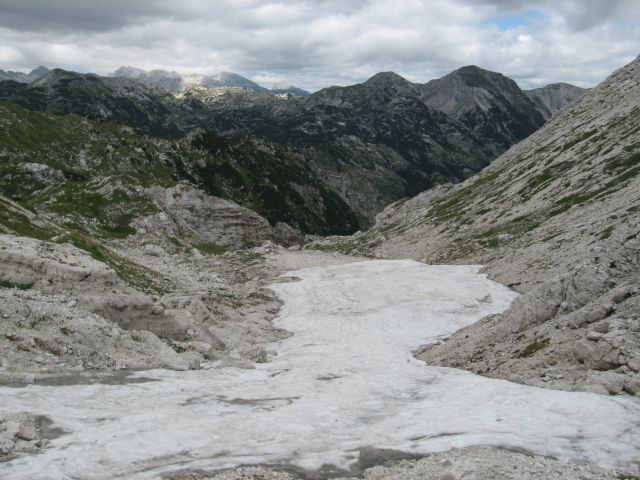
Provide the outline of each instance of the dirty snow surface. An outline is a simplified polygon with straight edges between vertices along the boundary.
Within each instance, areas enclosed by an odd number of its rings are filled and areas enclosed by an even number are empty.
[[[268,347],[278,353],[254,370],[212,369],[189,372],[153,371],[136,375],[154,378],[155,382],[112,385],[33,386],[0,389],[0,409],[46,415],[68,433],[52,441],[44,453],[0,464],[0,477],[18,479],[80,478],[84,479],[155,478],[167,472],[190,468],[217,469],[252,463],[290,464],[313,470],[327,464],[348,468],[357,458],[359,448],[370,446],[420,454],[473,445],[495,445],[522,449],[567,460],[591,460],[603,466],[629,466],[640,457],[640,403],[633,399],[546,390],[485,378],[454,369],[428,367],[412,357],[411,350],[447,335],[491,313],[506,309],[516,294],[478,274],[478,266],[431,266],[404,261],[372,261],[291,272],[298,280],[273,285],[285,303],[276,324],[295,334],[283,342]]]

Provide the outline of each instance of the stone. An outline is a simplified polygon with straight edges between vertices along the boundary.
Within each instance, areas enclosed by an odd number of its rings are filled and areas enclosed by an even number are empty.
[[[0,432],[0,457],[7,456],[14,450],[16,442],[4,434]]]
[[[201,354],[197,352],[193,351],[187,351],[178,354],[180,360],[185,362],[186,368],[189,370],[200,370],[201,366],[204,360]]]
[[[604,395],[608,395],[609,391],[601,384],[594,384],[586,382],[587,383],[582,383],[577,385],[576,391],[581,391],[598,394]]]
[[[250,360],[256,363],[265,363],[268,361],[267,352],[261,347],[256,347],[249,350],[242,352],[242,357]]]
[[[15,437],[26,441],[31,441],[36,439],[39,437],[39,433],[37,427],[34,422],[25,419],[24,421],[20,422],[18,431],[16,432]]]
[[[633,395],[640,396],[640,375],[635,375],[626,380],[624,384],[624,390]]]
[[[623,391],[625,384],[626,377],[622,374],[611,372],[593,372],[590,377],[590,382],[601,385],[608,393],[612,395],[617,394]]]
[[[457,477],[453,474],[450,472],[448,472],[438,477],[439,479],[440,480],[458,480],[458,477]]]
[[[119,327],[125,330],[145,330],[151,332],[160,337],[176,339],[184,339],[186,335],[186,328],[171,311],[165,311],[161,304],[156,304],[151,300],[141,295],[120,294],[107,296],[97,295],[86,295],[79,298],[82,305],[92,312],[102,316],[118,324]]]
[[[250,360],[242,358],[236,358],[229,356],[225,356],[221,358],[219,365],[220,368],[231,368],[250,369],[254,369],[255,365]]]
[[[601,334],[605,334],[608,333],[609,329],[609,322],[605,321],[604,321],[597,324],[593,326],[594,331]]]
[[[574,355],[578,362],[583,363],[587,368],[599,370],[609,370],[617,368],[621,365],[621,359],[620,350],[615,348],[603,339],[594,344],[581,341],[575,343],[574,350]]]
[[[272,237],[275,242],[286,247],[294,248],[296,247],[300,248],[300,244],[304,242],[304,235],[298,230],[283,222],[276,222],[272,229]]]
[[[164,255],[164,250],[159,245],[151,244],[145,244],[143,248],[143,252],[145,255],[157,257]]]

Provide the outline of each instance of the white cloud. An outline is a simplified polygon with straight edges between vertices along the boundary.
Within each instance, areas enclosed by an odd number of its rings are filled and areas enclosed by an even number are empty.
[[[236,0],[197,1],[106,0],[88,3],[80,0],[28,2],[13,0],[0,0],[0,68],[27,70],[38,64],[107,73],[122,65],[167,69],[195,73],[212,73],[223,70],[234,71],[265,84],[290,83],[311,90],[333,85],[360,82],[379,71],[393,70],[410,79],[423,82],[469,63],[504,73],[528,87],[561,80],[589,87],[640,53],[640,2],[633,0],[568,0],[561,2],[547,0],[407,0],[398,3],[385,0],[282,0],[278,1]],[[504,15],[520,19],[511,27],[497,24]]]

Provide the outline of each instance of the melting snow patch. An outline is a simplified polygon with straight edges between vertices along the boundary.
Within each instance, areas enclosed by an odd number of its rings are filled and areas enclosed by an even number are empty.
[[[190,372],[154,371],[139,374],[157,382],[110,385],[29,386],[22,389],[0,388],[1,409],[47,415],[68,434],[53,440],[45,453],[0,464],[0,477],[19,479],[89,478],[152,478],[178,468],[222,469],[250,463],[291,464],[313,470],[327,463],[346,468],[356,460],[358,449],[369,446],[420,454],[473,445],[507,446],[568,460],[590,460],[605,466],[625,466],[640,458],[640,402],[632,399],[546,390],[485,378],[459,370],[428,367],[410,354],[414,348],[447,335],[490,314],[506,309],[516,294],[478,274],[478,266],[429,266],[411,261],[372,261],[293,272],[301,280],[272,286],[285,303],[276,324],[295,334],[271,348],[279,353],[270,363],[257,365],[256,370],[214,369]]]

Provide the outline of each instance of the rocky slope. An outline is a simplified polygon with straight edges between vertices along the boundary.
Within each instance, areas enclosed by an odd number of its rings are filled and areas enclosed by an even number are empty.
[[[269,353],[262,346],[286,337],[288,333],[273,327],[270,321],[279,309],[279,301],[266,286],[285,270],[349,261],[332,256],[301,252],[287,260],[287,251],[268,242],[256,249],[225,252],[169,242],[164,236],[162,245],[150,234],[118,241],[99,241],[52,223],[0,196],[3,229],[12,228],[20,231],[21,236],[0,233],[0,383],[24,386],[25,382],[52,385],[92,383],[114,384],[141,381],[127,378],[127,370],[162,368],[178,370],[205,368],[253,368],[254,362],[265,362]],[[48,439],[62,433],[51,430],[47,418],[13,412],[0,412],[0,461],[35,453],[46,447]],[[179,202],[177,197],[195,197],[193,205],[200,209],[202,193],[188,186],[181,185],[171,190],[157,191],[167,212],[187,213],[181,224],[198,225],[198,215],[206,216],[197,233],[204,235],[220,235],[219,226],[209,217],[210,211],[185,211],[186,202]],[[273,264],[265,255],[274,253],[286,258]],[[229,213],[229,204],[220,200],[223,213]],[[47,241],[35,238],[51,236]]]
[[[124,241],[100,241],[43,219],[1,196],[3,230],[20,225],[18,232],[0,234],[0,383],[27,383],[53,377],[81,375],[79,382],[92,372],[99,375],[131,369],[164,368],[178,369],[199,368],[202,362],[217,360],[221,365],[248,368],[265,355],[258,345],[280,339],[285,333],[271,327],[270,320],[277,310],[278,300],[265,287],[272,272],[266,268],[264,253],[278,248],[266,240],[267,248],[226,252],[212,243],[198,243],[194,249],[186,243],[172,243],[165,236],[161,244],[152,234],[130,237]],[[196,224],[200,235],[226,236],[223,241],[237,241],[237,237],[208,217],[200,224],[193,217],[181,219],[181,225]],[[201,193],[186,185],[162,193],[168,211],[187,204],[176,200],[177,195],[201,197]],[[229,205],[223,201],[223,213],[230,216]],[[263,219],[261,234],[270,234]],[[195,218],[212,212],[191,212]],[[242,241],[251,230],[244,227]]]
[[[544,87],[530,90],[525,90],[524,93],[535,103],[545,120],[551,117],[552,115],[573,103],[585,93],[586,89],[581,88],[576,86],[564,83],[557,83],[548,85]]]
[[[435,263],[484,263],[488,275],[524,294],[506,313],[487,319],[461,331],[442,344],[426,349],[421,356],[428,362],[471,369],[478,373],[539,385],[605,393],[640,393],[640,296],[638,290],[640,266],[640,195],[640,57],[563,110],[532,136],[513,147],[478,175],[456,186],[443,186],[391,206],[378,216],[376,226],[363,235],[317,244],[316,248],[365,253],[382,257],[407,257]]]

